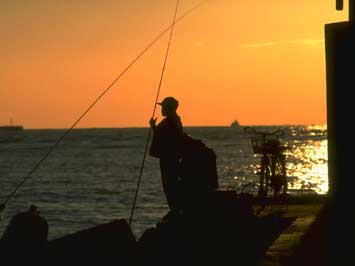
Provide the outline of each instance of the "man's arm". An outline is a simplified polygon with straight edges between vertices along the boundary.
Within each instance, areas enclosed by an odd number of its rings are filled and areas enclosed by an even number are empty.
[[[154,132],[156,129],[156,122],[157,118],[154,118],[152,117],[149,122],[150,126]]]

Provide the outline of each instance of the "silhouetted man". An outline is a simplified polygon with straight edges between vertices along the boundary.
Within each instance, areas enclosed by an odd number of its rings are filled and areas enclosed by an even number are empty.
[[[181,151],[183,135],[183,127],[180,118],[176,113],[179,103],[174,97],[166,97],[161,103],[157,103],[162,107],[161,111],[164,118],[157,126],[156,123],[157,118],[151,118],[150,125],[153,130],[153,140],[150,149],[149,154],[160,159],[160,164],[162,183],[163,188],[170,210],[169,217],[179,214],[181,210],[181,202],[179,198],[180,182],[180,178],[179,174],[180,170],[179,164],[179,160],[181,156]]]

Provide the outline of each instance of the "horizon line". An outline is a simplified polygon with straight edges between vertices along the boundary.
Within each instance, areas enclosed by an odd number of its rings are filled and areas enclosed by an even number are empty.
[[[313,123],[311,124],[243,124],[238,126],[241,127],[273,127],[292,126],[327,126],[327,123],[322,123],[316,124],[318,123]],[[76,127],[71,130],[86,129],[122,129],[145,128],[149,128],[149,126],[90,126],[86,127]],[[70,128],[58,127],[23,127],[23,130],[66,130]],[[216,127],[233,128],[233,126],[229,125],[185,125],[182,127],[186,128],[199,127]]]

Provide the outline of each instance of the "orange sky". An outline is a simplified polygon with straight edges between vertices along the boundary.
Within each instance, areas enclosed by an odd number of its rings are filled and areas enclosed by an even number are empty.
[[[224,0],[211,0],[176,25],[159,99],[169,95],[175,96],[180,102],[179,113],[185,126],[198,125],[229,125],[236,117],[241,124],[255,125],[284,124],[326,124],[325,58],[324,45],[324,24],[347,19],[347,11],[335,11],[335,0],[298,0],[256,0],[252,1]],[[93,0],[60,1],[42,0],[1,0],[0,5],[0,28],[2,34],[0,44],[0,124],[8,124],[10,119],[26,128],[68,128],[138,54],[163,30],[171,23],[176,0],[107,0],[103,1]],[[77,127],[118,127],[147,126],[152,113],[169,34],[167,34],[149,50],[79,123]],[[203,0],[180,0],[179,16]],[[160,109],[156,115],[160,119]]]

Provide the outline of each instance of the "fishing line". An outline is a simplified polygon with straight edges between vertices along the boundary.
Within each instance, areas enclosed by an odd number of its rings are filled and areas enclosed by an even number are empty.
[[[173,21],[170,33],[170,35],[166,52],[162,69],[159,83],[156,97],[153,109],[152,117],[154,117],[156,109],[156,107],[160,92],[167,61],[170,49],[172,37],[173,36],[174,28],[176,20],[176,17],[179,5],[179,0],[177,0],[174,14]],[[133,203],[129,220],[129,225],[131,225],[136,204],[139,189],[141,181],[146,157],[148,149],[149,142],[152,129],[149,126],[148,135],[146,141],[144,153],[139,176],[136,189]]]
[[[56,148],[81,120],[94,106],[113,86],[117,82],[121,79],[128,70],[148,51],[160,38],[172,28],[173,28],[175,24],[179,22],[195,10],[211,0],[205,0],[191,8],[191,9],[175,20],[174,23],[169,26],[165,29],[138,54],[132,61],[109,85],[92,103],[85,111],[72,125],[58,140],[43,157],[36,164],[33,168],[23,179],[15,188],[0,206],[0,212],[5,209],[7,203],[16,193],[20,188],[32,175]]]

